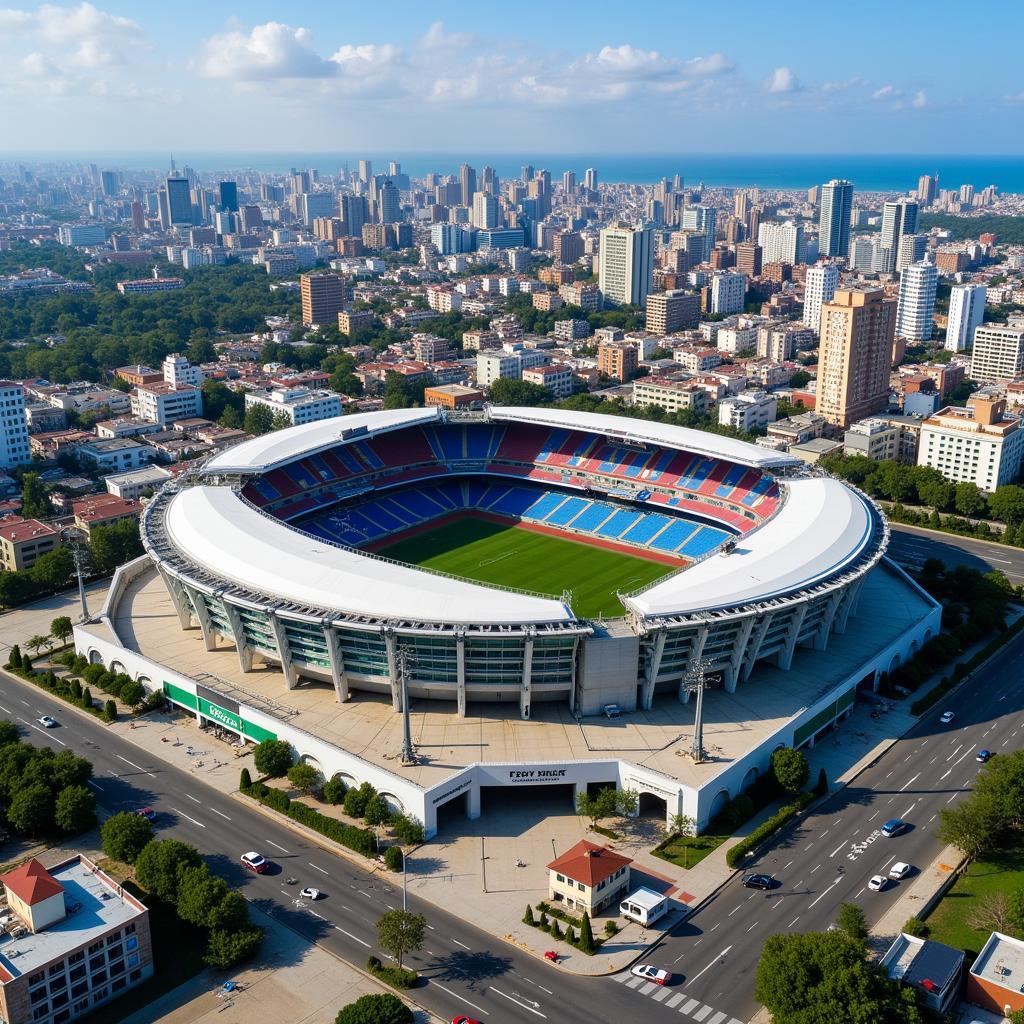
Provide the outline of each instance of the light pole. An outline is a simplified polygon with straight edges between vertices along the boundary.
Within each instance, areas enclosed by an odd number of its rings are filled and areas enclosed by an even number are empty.
[[[415,662],[415,657],[410,649],[404,645],[399,647],[396,653],[396,665],[400,680],[403,718],[403,741],[401,759],[403,765],[414,765],[417,760],[411,737],[411,726],[410,705],[408,689],[408,674],[409,666]]]
[[[706,675],[711,663],[705,659],[699,659],[687,672],[681,684],[681,689],[696,694],[695,718],[693,739],[690,750],[690,754],[695,763],[702,763],[706,758],[706,753],[703,742],[703,701],[704,691],[707,685]]]
[[[85,588],[85,573],[87,568],[88,554],[81,544],[81,534],[76,528],[68,528],[62,531],[62,539],[68,542],[72,556],[76,574],[82,613],[80,622],[85,623],[90,619]]]

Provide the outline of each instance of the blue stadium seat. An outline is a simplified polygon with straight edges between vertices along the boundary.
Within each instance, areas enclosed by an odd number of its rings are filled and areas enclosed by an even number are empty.
[[[559,507],[545,518],[544,522],[555,525],[565,525],[581,511],[591,503],[584,499],[575,497],[570,497]]]
[[[644,514],[640,521],[620,538],[631,543],[644,545],[661,529],[671,521],[668,517],[660,514],[653,514]]]
[[[569,524],[572,529],[589,532],[594,530],[608,517],[612,510],[612,506],[604,502],[594,502],[583,511]]]
[[[521,488],[512,488],[502,495],[488,507],[495,513],[518,517],[522,517],[528,514],[528,510],[537,500],[534,492]]]
[[[696,524],[687,520],[678,520],[668,527],[652,540],[649,546],[655,550],[674,551],[699,528]]]
[[[633,526],[640,520],[642,513],[634,510],[619,509],[608,522],[604,524],[596,531],[598,535],[611,538],[620,538],[625,531]]]
[[[678,552],[687,557],[696,558],[712,550],[731,536],[725,532],[709,526],[703,526],[699,531],[686,541]]]
[[[523,514],[528,518],[542,520],[556,508],[560,502],[564,499],[564,495],[554,492],[545,492],[533,502]]]
[[[477,460],[485,460],[489,458],[493,439],[493,432],[489,426],[481,425],[474,425],[465,427],[467,451],[467,458]]]

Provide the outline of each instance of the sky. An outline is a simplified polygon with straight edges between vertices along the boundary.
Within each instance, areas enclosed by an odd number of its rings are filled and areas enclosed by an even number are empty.
[[[1024,153],[1024,91],[1018,70],[1024,6],[1019,0],[994,0],[970,9],[957,0],[765,4],[762,0],[552,3],[547,0],[353,3],[348,0],[226,3],[221,1],[95,2],[0,7],[0,154],[32,152],[232,151],[513,152],[878,153]]]

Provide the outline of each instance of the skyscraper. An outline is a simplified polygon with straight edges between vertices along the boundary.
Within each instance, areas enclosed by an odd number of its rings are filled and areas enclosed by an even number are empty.
[[[895,201],[884,202],[880,241],[885,265],[881,272],[891,273],[896,272],[901,236],[915,234],[917,225],[918,211],[918,203],[905,197]]]
[[[218,186],[217,204],[219,209],[231,212],[239,212],[239,207],[237,193],[237,184],[233,181],[221,181]]]
[[[919,179],[917,191],[918,199],[921,205],[926,207],[932,205],[936,198],[938,186],[938,175],[921,175]]]
[[[119,175],[117,171],[104,170],[100,174],[102,194],[107,197],[113,197],[117,195],[119,190]]]
[[[783,223],[765,221],[759,225],[757,241],[762,250],[764,263],[787,263],[791,265],[806,261],[806,246],[803,235],[803,226],[790,220]]]
[[[587,168],[584,177],[584,185],[587,190],[593,192],[597,190],[598,186],[598,174],[596,168]]]
[[[496,197],[487,192],[477,192],[473,198],[472,224],[477,229],[493,229],[500,226],[500,217],[498,201]]]
[[[346,287],[344,279],[334,272],[312,272],[302,274],[300,280],[302,306],[303,324],[309,326],[337,323],[338,314],[343,311],[346,297]]]
[[[927,252],[927,246],[928,236],[920,234],[905,234],[900,238],[895,270],[900,273],[909,266],[925,259]]]
[[[605,303],[612,306],[624,304],[642,305],[651,289],[653,270],[653,232],[649,229],[635,229],[624,226],[604,228],[600,233],[599,278],[599,288]]]
[[[682,229],[704,234],[704,244],[701,262],[707,262],[715,245],[716,233],[716,208],[700,205],[686,207],[683,211]]]
[[[908,266],[901,275],[895,336],[908,341],[927,341],[932,338],[934,326],[934,313],[937,279],[937,269],[934,263],[924,261]]]
[[[953,286],[950,296],[945,348],[955,352],[963,351],[972,342],[975,328],[983,322],[987,292],[986,286],[982,284],[964,284]]]
[[[380,223],[394,223],[402,220],[401,213],[400,194],[398,190],[390,179],[386,179],[378,190],[377,203]]]
[[[363,225],[368,222],[368,204],[365,196],[347,194],[342,196],[340,203],[340,211],[346,235],[361,238]]]
[[[167,226],[190,225],[194,222],[190,189],[188,179],[184,177],[171,175],[167,177],[165,184],[168,217]]]
[[[872,288],[837,289],[832,300],[822,305],[816,409],[830,423],[845,428],[855,421],[887,408],[889,395],[889,380],[896,315],[896,301],[885,298],[883,290]]]
[[[820,331],[822,306],[832,301],[839,282],[839,266],[833,263],[820,263],[808,268],[805,281],[803,323],[816,332]]]
[[[819,226],[819,255],[847,259],[849,252],[851,215],[852,210],[853,186],[850,181],[834,179],[822,186]]]
[[[562,185],[564,193],[571,194],[575,193],[576,185],[576,177],[575,172],[568,170],[563,173]]]
[[[520,179],[525,183],[533,179],[535,171],[533,165],[521,165]]]
[[[358,172],[359,180],[365,184],[368,184],[373,175],[373,166],[371,160],[365,160],[361,159],[358,163]]]
[[[471,208],[473,204],[473,198],[477,190],[475,169],[467,164],[462,164],[459,170],[460,196],[461,205],[466,206]]]

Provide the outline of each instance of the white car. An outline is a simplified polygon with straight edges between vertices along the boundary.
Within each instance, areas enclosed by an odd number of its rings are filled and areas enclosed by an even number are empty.
[[[909,875],[913,869],[910,864],[903,862],[897,862],[889,869],[889,878],[893,880],[899,880],[903,879]]]
[[[269,862],[261,855],[257,852],[251,851],[240,856],[241,863],[247,868],[259,874],[266,872],[269,867]]]
[[[951,711],[945,711],[940,717],[940,722],[944,724],[948,724],[952,722],[955,718],[955,714]]]
[[[887,879],[880,875],[876,875],[871,877],[867,885],[868,889],[877,892],[883,891],[887,885]]]
[[[631,974],[662,986],[667,984],[671,978],[671,973],[665,970],[657,968],[652,965],[636,965],[631,968]]]
[[[53,728],[58,726],[58,722],[52,716],[44,715],[38,719],[39,724],[46,728]]]
[[[313,901],[320,899],[322,894],[320,890],[314,887],[305,887],[300,892],[300,898],[307,899]]]

